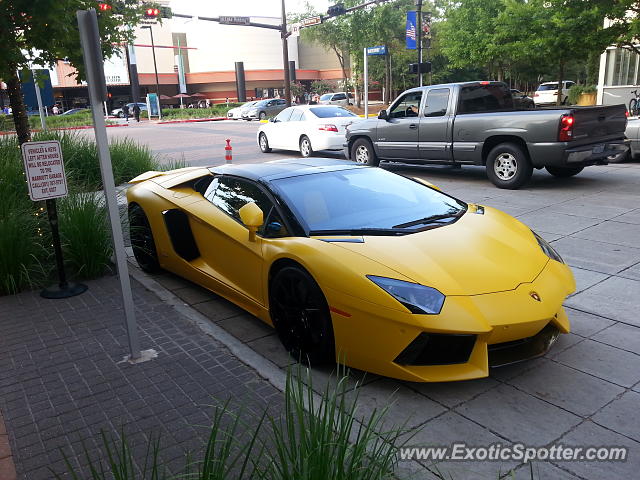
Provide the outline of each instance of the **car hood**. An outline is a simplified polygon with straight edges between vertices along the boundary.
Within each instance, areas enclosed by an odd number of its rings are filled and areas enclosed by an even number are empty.
[[[400,278],[405,277],[416,283],[436,288],[446,295],[476,295],[515,289],[519,284],[534,281],[549,260],[539,247],[530,229],[517,220],[497,210],[486,207],[484,215],[469,211],[455,223],[434,229],[402,236],[365,236],[363,243],[338,242],[334,244],[366,257],[398,272]],[[369,275],[375,272],[362,272]]]

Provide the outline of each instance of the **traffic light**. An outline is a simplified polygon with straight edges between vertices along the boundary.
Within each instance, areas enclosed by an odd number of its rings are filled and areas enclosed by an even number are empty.
[[[431,62],[422,62],[421,64],[417,63],[413,63],[409,64],[409,73],[412,74],[427,73],[431,72]]]
[[[339,3],[328,7],[327,14],[329,17],[341,15],[346,13],[346,9],[342,3]]]
[[[149,7],[145,9],[144,17],[150,19],[157,19],[160,13],[159,9],[154,7]]]
[[[112,7],[110,4],[106,3],[98,3],[98,10],[102,12],[106,12],[112,9]]]

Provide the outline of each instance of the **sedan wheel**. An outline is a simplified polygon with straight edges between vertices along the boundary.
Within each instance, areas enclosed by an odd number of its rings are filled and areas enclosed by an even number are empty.
[[[259,116],[259,120],[264,120],[266,117],[266,113],[264,112],[260,112]]]
[[[269,146],[268,140],[265,133],[260,133],[259,138],[259,144],[260,148],[263,153],[270,153],[272,150]]]
[[[305,364],[318,365],[335,362],[335,345],[331,318],[326,300],[320,288],[312,277],[302,268],[294,266],[284,268],[277,272],[270,284],[269,293],[270,315],[279,337],[283,345],[293,358]]]
[[[306,158],[311,156],[313,152],[309,138],[306,136],[301,136],[299,147],[302,157]]]

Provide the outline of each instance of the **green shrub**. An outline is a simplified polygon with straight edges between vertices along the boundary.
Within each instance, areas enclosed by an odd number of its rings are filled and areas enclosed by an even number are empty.
[[[218,104],[208,108],[186,108],[182,109],[178,108],[170,109],[162,109],[163,120],[180,119],[192,119],[203,118],[222,117],[226,117],[227,111],[230,109],[240,105],[235,103],[228,106],[225,104]]]
[[[591,94],[597,92],[597,87],[594,85],[576,85],[571,86],[568,93],[568,99],[570,104],[574,105],[578,103],[582,94]]]
[[[59,221],[59,227],[65,263],[69,268],[69,275],[79,278],[92,278],[102,275],[110,264],[110,260],[112,253],[112,246],[106,208],[102,195],[91,193],[72,193],[57,201]]]
[[[128,138],[113,140],[110,144],[110,151],[115,183],[117,185],[127,182],[134,177],[146,171],[159,169],[159,164],[155,159],[148,146],[139,144]]]

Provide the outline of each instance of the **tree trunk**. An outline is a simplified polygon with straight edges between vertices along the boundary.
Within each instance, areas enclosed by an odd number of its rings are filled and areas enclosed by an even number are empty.
[[[21,91],[21,83],[17,73],[17,69],[13,68],[10,70],[15,73],[7,79],[7,89],[15,127],[18,140],[20,144],[30,141],[31,135],[28,119]]]
[[[558,73],[559,77],[558,82],[557,98],[556,105],[558,106],[562,104],[562,90],[565,65],[564,60],[560,60],[559,65],[559,69]]]
[[[336,47],[332,47],[339,61],[342,73],[342,76],[345,87],[347,82],[348,81],[345,67],[344,56]]]

